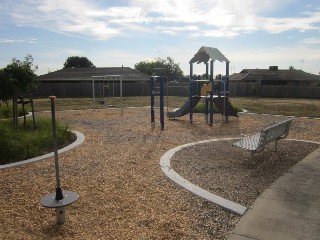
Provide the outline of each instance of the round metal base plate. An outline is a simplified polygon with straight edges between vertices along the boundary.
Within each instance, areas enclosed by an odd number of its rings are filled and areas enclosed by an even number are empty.
[[[56,200],[56,193],[50,193],[41,198],[40,203],[43,206],[49,208],[56,208],[66,206],[78,200],[79,196],[76,192],[66,191],[62,191],[63,197],[63,199],[61,200]]]

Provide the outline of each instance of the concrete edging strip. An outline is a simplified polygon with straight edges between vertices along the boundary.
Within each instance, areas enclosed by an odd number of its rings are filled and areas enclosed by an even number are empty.
[[[18,162],[1,165],[0,164],[0,169],[10,168],[13,167],[17,167],[26,164],[42,160],[45,160],[54,156],[54,152],[50,152],[50,153],[37,157],[26,160],[20,161]],[[73,133],[76,134],[77,139],[74,142],[67,146],[63,148],[58,150],[59,155],[60,154],[68,151],[80,145],[84,142],[85,138],[83,134],[80,132],[72,130]]]
[[[161,169],[165,175],[178,184],[184,188],[201,197],[211,202],[212,202],[225,209],[239,215],[243,215],[246,212],[247,208],[243,206],[229,200],[223,198],[201,188],[193,184],[179,175],[179,174],[172,169],[170,165],[170,161],[174,154],[184,148],[192,146],[199,144],[207,143],[217,141],[229,140],[240,139],[238,138],[225,138],[221,139],[213,139],[190,143],[178,146],[168,151],[161,157],[160,162]]]

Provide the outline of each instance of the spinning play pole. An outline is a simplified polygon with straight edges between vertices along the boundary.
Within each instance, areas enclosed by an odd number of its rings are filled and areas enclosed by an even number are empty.
[[[60,184],[60,176],[58,154],[57,141],[56,132],[55,109],[55,105],[54,100],[57,98],[54,96],[50,96],[49,98],[51,101],[52,126],[53,138],[54,155],[55,161],[56,183],[56,192],[45,195],[40,201],[40,204],[45,207],[50,208],[55,208],[56,210],[56,219],[58,224],[63,224],[65,221],[65,206],[66,206],[78,200],[79,196],[76,192],[66,191],[62,191]]]

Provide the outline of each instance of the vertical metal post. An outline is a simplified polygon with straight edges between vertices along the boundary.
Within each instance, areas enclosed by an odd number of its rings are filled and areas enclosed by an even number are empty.
[[[92,95],[93,101],[93,110],[95,110],[95,86],[94,82],[95,82],[93,78],[92,83],[92,91],[93,97]]]
[[[209,99],[205,98],[205,120],[208,125],[208,112],[209,114],[208,105],[208,100]]]
[[[121,116],[123,116],[123,98],[122,100],[123,95],[122,90],[123,92],[122,83],[122,76],[120,76],[120,91],[121,105]]]
[[[54,102],[56,98],[55,96],[50,96],[49,98],[51,101],[52,126],[53,137],[54,155],[55,160],[56,180],[56,192],[54,193],[50,193],[41,198],[40,203],[43,206],[49,208],[55,208],[56,210],[56,219],[58,224],[64,224],[65,220],[65,206],[66,206],[76,201],[79,197],[77,193],[69,191],[62,191],[60,184],[59,167],[58,155],[57,142],[56,131],[55,108],[55,104]]]
[[[224,123],[227,123],[226,114],[227,116],[227,108],[226,99],[227,101],[226,96],[226,88],[225,77],[222,77],[220,81],[221,84],[222,82],[223,86],[223,90],[224,94],[223,99],[223,115],[222,113]]]
[[[21,100],[23,115],[23,119],[24,119],[23,123],[23,127],[26,127],[26,115],[25,108],[24,104],[25,106],[24,102],[24,98],[22,96]]]
[[[222,78],[221,74],[219,74],[218,79],[218,96],[220,99],[221,95],[221,84]]]
[[[155,94],[154,87],[154,77],[150,77],[150,90],[151,96],[150,94],[151,98],[151,128],[154,129],[155,127],[155,120],[154,105],[154,98]]]
[[[167,80],[166,87],[167,98],[166,101],[167,99],[166,104],[166,112],[169,112],[168,106],[169,102],[169,88],[168,84],[169,80],[168,78],[165,79]]]
[[[164,80],[164,77],[161,76],[160,79],[160,120],[161,130],[164,130],[164,82],[163,84]]]
[[[14,127],[17,128],[18,128],[18,111],[17,98],[15,97],[13,97],[13,119]]]
[[[213,126],[213,93],[214,89],[213,82],[213,71],[214,73],[213,64],[213,60],[211,60],[210,63],[210,81],[211,85],[210,98],[210,126]]]
[[[208,61],[206,64],[206,79],[208,79]]]
[[[58,224],[64,224],[65,222],[65,206],[61,206],[63,207],[58,207],[54,210],[56,210],[56,220]]]
[[[33,99],[32,98],[30,99],[31,105],[32,116],[33,124],[33,128],[36,129],[36,125],[35,118],[34,108]]]
[[[190,114],[189,119],[190,124],[194,123],[193,122],[193,95],[192,97],[193,93],[193,81],[194,80],[190,79],[190,83],[189,98],[189,105],[190,103],[189,108],[190,108],[189,110]]]
[[[50,96],[49,98],[51,101],[51,105],[52,123],[53,140],[54,152],[55,163],[56,177],[56,195],[55,199],[58,200],[62,200],[63,198],[63,196],[60,184],[59,167],[57,144],[56,129],[55,110],[55,104],[54,100],[57,98],[54,96]]]
[[[224,100],[229,101],[229,64],[231,63],[227,62],[226,63],[226,72],[225,87],[225,94],[226,98],[225,96],[226,99]],[[228,104],[226,104],[225,109],[225,121],[228,122]]]
[[[15,97],[13,97],[12,101],[12,105],[13,119],[13,124],[15,128],[17,128],[15,114],[16,113],[15,108],[16,108],[15,101]]]
[[[189,121],[191,125],[193,122],[193,106],[192,108],[193,102],[192,96],[193,82],[193,63],[190,63],[190,80],[189,97],[189,113],[190,111],[189,117]]]

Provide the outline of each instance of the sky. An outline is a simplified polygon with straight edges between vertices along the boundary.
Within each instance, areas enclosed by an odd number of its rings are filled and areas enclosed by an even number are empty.
[[[315,74],[320,74],[320,0],[176,0],[32,0],[0,0],[0,68],[4,67],[11,62],[12,58],[23,60],[28,53],[34,57],[34,64],[38,65],[37,76],[61,69],[67,58],[71,56],[87,57],[97,67],[129,67],[134,68],[135,64],[141,61],[151,61],[158,57],[162,58],[171,57],[178,64],[185,74],[189,74],[189,61],[202,46],[214,47],[220,50],[230,61],[230,73],[239,73],[242,69],[255,68],[266,69],[270,66],[277,66],[281,69],[289,69],[289,66]],[[225,74],[225,63],[214,62],[214,74]],[[194,73],[201,74],[205,72],[205,64],[194,64]]]

